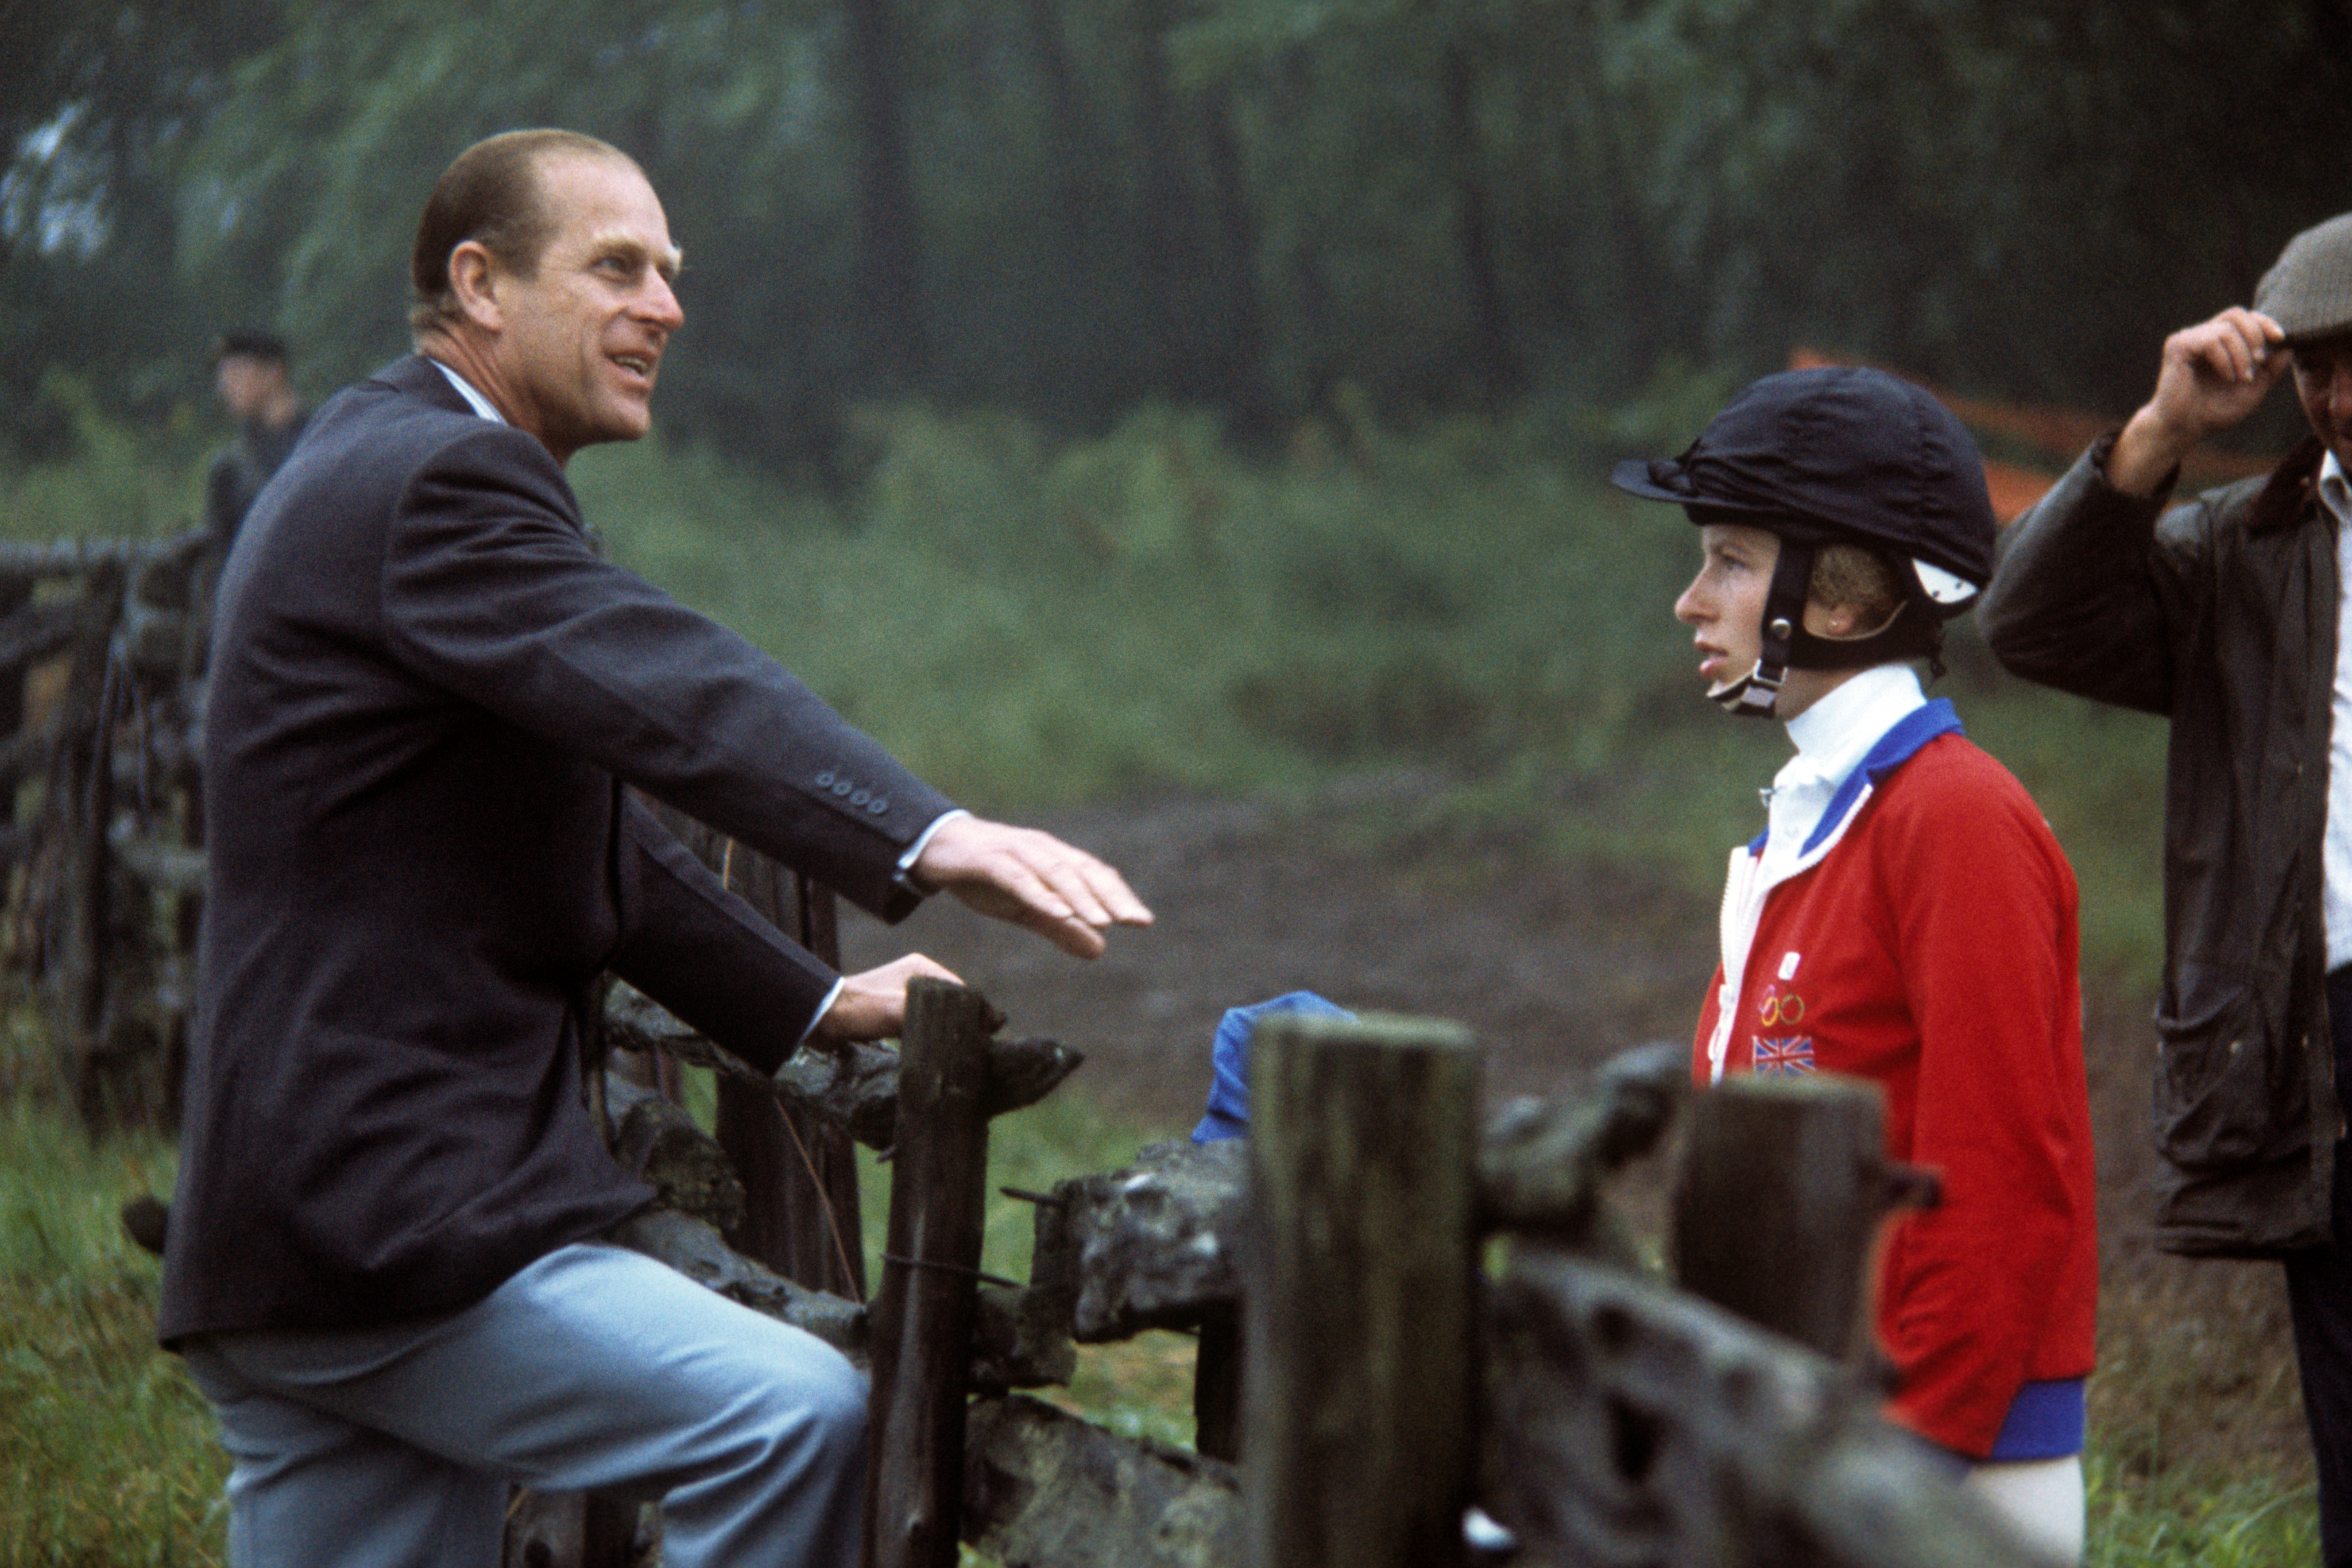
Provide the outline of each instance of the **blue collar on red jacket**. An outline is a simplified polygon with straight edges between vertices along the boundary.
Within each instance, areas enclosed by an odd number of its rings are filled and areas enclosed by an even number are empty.
[[[1837,825],[1853,809],[1866,784],[1874,789],[1932,739],[1948,733],[1963,733],[1962,726],[1950,701],[1937,697],[1907,714],[1885,733],[1840,786],[1803,848],[1809,853],[1836,830]]]
[[[1931,740],[1942,735],[1964,733],[1963,727],[1949,699],[1937,698],[1928,701],[1896,722],[1871,748],[1837,789],[1800,852],[1808,854],[1828,838],[1853,808],[1866,784],[1874,789]],[[1769,831],[1757,835],[1748,847],[1751,853],[1761,853]]]

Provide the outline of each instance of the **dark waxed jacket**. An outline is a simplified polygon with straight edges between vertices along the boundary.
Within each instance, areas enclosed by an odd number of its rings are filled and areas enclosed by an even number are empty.
[[[2264,478],[2245,481],[2176,505],[2123,495],[2104,479],[2105,440],[2006,533],[1997,575],[1978,612],[1993,652],[2012,673],[2074,694],[2169,717],[2165,836],[2166,957],[2154,1090],[2158,1243],[2170,1251],[2206,1255],[2272,1256],[2326,1239],[2332,1162],[2340,1128],[2325,996],[2326,939],[2322,891],[2339,587],[2335,527],[2315,494],[2321,447],[2308,440]]]
[[[223,575],[204,753],[208,871],[180,1176],[169,1233],[160,1330],[167,1343],[201,1331],[375,1324],[466,1306],[548,1249],[598,1233],[649,1198],[604,1153],[582,1094],[582,1012],[598,973],[609,968],[764,1067],[779,1061],[814,1016],[835,977],[722,889],[622,788],[626,780],[893,917],[915,900],[895,879],[898,856],[949,805],[763,654],[593,553],[560,467],[534,438],[474,414],[431,362],[410,357],[323,406],[248,517]]]

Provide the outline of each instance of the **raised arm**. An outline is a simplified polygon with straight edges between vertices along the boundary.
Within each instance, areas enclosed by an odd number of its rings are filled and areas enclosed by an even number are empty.
[[[2155,391],[2119,434],[2095,445],[2040,502],[2005,531],[1994,580],[1979,606],[1979,621],[1996,656],[2014,674],[2083,696],[2159,714],[2170,711],[2180,581],[2201,558],[2210,520],[2201,501],[2191,501],[2159,520],[2182,458],[2201,441],[2241,422],[2259,404],[2288,364],[2281,329],[2269,316],[2234,306],[2210,319],[2174,333],[2165,342]]]
[[[2173,333],[2165,342],[2155,392],[2124,428],[2109,456],[2105,476],[2120,492],[2137,497],[2155,497],[2189,451],[2204,439],[2237,425],[2256,409],[2289,362],[2280,326],[2267,315],[2233,306],[2208,320]]]

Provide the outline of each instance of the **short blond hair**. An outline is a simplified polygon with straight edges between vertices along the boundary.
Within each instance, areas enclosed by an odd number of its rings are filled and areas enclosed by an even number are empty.
[[[1891,620],[1905,601],[1896,566],[1882,552],[1864,545],[1841,540],[1822,544],[1816,549],[1808,584],[1809,597],[1830,609],[1853,610],[1857,625],[1866,629],[1882,628]]]

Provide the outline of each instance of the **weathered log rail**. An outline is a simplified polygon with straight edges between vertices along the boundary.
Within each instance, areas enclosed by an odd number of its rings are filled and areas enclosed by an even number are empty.
[[[923,981],[904,1051],[806,1051],[763,1075],[618,984],[609,991],[594,1100],[616,1157],[662,1195],[620,1238],[738,1301],[807,1329],[870,1367],[876,1379],[867,1561],[877,1568],[944,1568],[965,1542],[1009,1568],[1305,1568],[1438,1563],[1730,1568],[1996,1568],[2030,1560],[1933,1459],[1882,1424],[1862,1304],[1869,1235],[1890,1205],[1921,1198],[1916,1181],[1879,1163],[1875,1100],[1853,1085],[1742,1086],[1688,1100],[1680,1049],[1629,1053],[1583,1085],[1471,1127],[1476,1057],[1452,1025],[1277,1019],[1260,1039],[1258,1122],[1247,1144],[1154,1145],[1123,1171],[1063,1181],[1034,1201],[1032,1279],[1020,1284],[979,1276],[977,1228],[989,1120],[1044,1099],[1079,1063],[1055,1042],[996,1039],[992,1010],[968,991]],[[11,872],[4,956],[37,981],[76,1105],[93,1127],[172,1116],[203,862],[197,825],[207,561],[196,535],[159,542],[0,546],[0,862]],[[1160,1329],[1199,1336],[1193,1448],[1121,1437],[1024,1392],[1068,1381],[1077,1347]],[[510,1521],[507,1562],[533,1568],[616,1568],[650,1560],[658,1531],[638,1500],[522,1496]],[[836,959],[831,894],[674,815],[671,826],[774,924],[824,956]],[[1608,1200],[1612,1179],[1680,1122],[1684,1146],[1665,1257],[1685,1288],[1671,1288]],[[852,1145],[898,1151],[881,1291],[868,1304]],[[710,1070],[719,1088],[715,1139],[674,1103],[680,1062]],[[1463,1513],[1473,1502],[1506,1531],[1466,1544]]]
[[[1267,1094],[1250,1143],[1153,1145],[1123,1171],[1063,1180],[1034,1203],[1032,1278],[1019,1286],[975,1278],[977,1172],[968,1156],[948,1178],[901,1166],[893,1197],[892,1253],[926,1228],[954,1233],[947,1258],[906,1260],[940,1296],[964,1295],[965,1315],[935,1301],[919,1370],[875,1359],[877,1454],[903,1453],[876,1477],[869,1564],[952,1563],[958,1538],[1008,1568],[1212,1568],[1474,1561],[1459,1532],[1473,1501],[1510,1533],[1511,1549],[1486,1548],[1480,1563],[1781,1568],[1930,1568],[2033,1561],[1923,1448],[1881,1423],[1874,1365],[1853,1333],[1864,1294],[1855,1239],[1916,1191],[1875,1155],[1875,1096],[1835,1081],[1737,1086],[1690,1101],[1680,1047],[1633,1051],[1556,1098],[1515,1103],[1454,1145],[1420,1135],[1435,1107],[1461,1126],[1467,1100],[1458,1031],[1437,1026],[1450,1092],[1390,1067],[1343,1091],[1361,1060],[1428,1035],[1422,1026],[1375,1019],[1370,1041],[1327,1019],[1284,1019],[1260,1038],[1262,1061],[1314,1051],[1291,1095]],[[674,1108],[616,1080],[615,1150],[677,1208],[631,1240],[734,1296],[868,1358],[885,1306],[792,1290],[717,1244],[730,1209],[723,1155]],[[1677,1118],[1686,1124],[1670,1251],[1731,1227],[1809,1303],[1810,1315],[1775,1333],[1664,1281],[1607,1196],[1622,1167],[1654,1150]],[[1078,1346],[1168,1329],[1201,1334],[1195,1448],[1122,1437],[1022,1391],[1067,1381]],[[1721,1204],[1724,1149],[1770,1163],[1826,1143],[1848,1154],[1808,1174],[1816,1200],[1844,1218],[1826,1249],[1845,1278],[1820,1281],[1818,1221]],[[983,1085],[1049,1048],[978,1035],[963,1005],[965,1131],[1043,1092],[990,1094]],[[904,1059],[885,1051],[845,1074],[860,1090],[812,1113],[873,1121]],[[1383,1223],[1379,1167],[1403,1151],[1406,1195],[1424,1211],[1409,1236]],[[683,1030],[639,998],[625,1001],[641,1038],[680,1043]],[[911,1103],[890,1121],[909,1149],[939,1134],[934,1093],[920,1123]],[[1458,1197],[1427,1209],[1433,1168],[1459,1164]],[[1286,1294],[1265,1283],[1285,1249],[1298,1277]],[[1288,1242],[1265,1194],[1294,1188]],[[1487,1278],[1474,1257],[1497,1237],[1507,1260]],[[823,1103],[782,1073],[773,1092],[806,1107]],[[948,1498],[941,1464],[961,1455],[961,1494]]]

